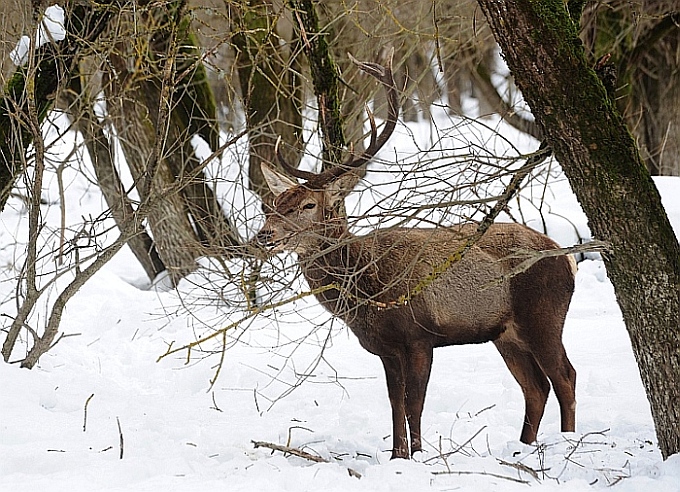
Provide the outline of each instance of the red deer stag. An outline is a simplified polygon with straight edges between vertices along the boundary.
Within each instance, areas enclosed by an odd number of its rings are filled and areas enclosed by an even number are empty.
[[[272,254],[283,251],[296,252],[302,272],[321,305],[346,323],[366,350],[380,357],[384,367],[393,423],[392,459],[410,457],[406,423],[410,431],[410,453],[422,450],[421,417],[435,347],[492,341],[522,389],[525,400],[525,415],[520,441],[534,443],[552,382],[560,406],[562,431],[575,431],[575,371],[568,359],[560,337],[574,287],[575,263],[571,257],[560,256],[541,259],[524,272],[504,278],[522,261],[512,257],[516,250],[542,251],[559,247],[549,237],[514,222],[493,224],[476,244],[459,260],[434,276],[432,272],[449,260],[478,226],[464,223],[455,227],[378,229],[364,236],[354,236],[349,230],[342,203],[360,178],[350,170],[368,162],[386,142],[394,129],[398,114],[398,97],[389,62],[383,65],[353,61],[364,71],[381,81],[387,93],[389,116],[379,137],[371,116],[371,142],[363,154],[353,156],[345,163],[319,174],[297,170],[278,157],[287,173],[307,181],[302,185],[264,165],[262,170],[276,200],[255,240]],[[424,278],[432,281],[422,289]]]

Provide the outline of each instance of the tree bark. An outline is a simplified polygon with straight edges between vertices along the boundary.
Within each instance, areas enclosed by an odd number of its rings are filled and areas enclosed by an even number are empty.
[[[339,74],[327,41],[325,35],[321,31],[319,20],[314,3],[310,0],[290,0],[289,3],[296,21],[297,32],[301,39],[303,49],[308,59],[315,93],[317,101],[322,137],[322,156],[323,168],[336,165],[342,161],[342,155],[345,145],[341,107],[341,102],[339,98]]]
[[[533,112],[547,142],[551,146],[588,218],[594,236],[611,244],[611,252],[602,254],[621,308],[651,407],[661,452],[664,458],[680,451],[680,247],[662,206],[659,194],[622,119],[597,76],[588,66],[576,25],[570,17],[562,0],[478,0],[517,83]]]
[[[117,71],[104,85],[110,96],[110,112],[142,202],[148,199],[153,203],[148,215],[148,222],[158,253],[174,284],[197,267],[196,259],[201,256],[233,256],[235,247],[239,244],[238,234],[222,210],[214,193],[205,180],[205,175],[190,143],[193,135],[199,135],[214,149],[219,148],[219,132],[216,121],[215,104],[195,40],[189,29],[189,19],[182,14],[183,2],[178,1],[142,10],[132,19],[124,18],[119,25],[132,31],[141,25],[147,28],[138,46],[119,45],[120,50],[109,55],[110,65]],[[175,61],[170,73],[166,70],[171,59]],[[168,110],[161,115],[164,106]]]
[[[166,159],[179,158],[175,154],[177,147],[175,127],[170,125],[166,143],[166,151],[160,160],[147,195],[140,185],[147,174],[147,164],[150,160],[155,137],[155,124],[150,118],[158,108],[158,98],[152,101],[152,94],[159,95],[157,90],[149,94],[151,84],[145,81],[138,85],[115,85],[107,100],[109,113],[116,129],[125,158],[140,194],[140,203],[150,200],[154,202],[148,214],[148,224],[159,255],[174,284],[197,267],[195,259],[200,256],[201,245],[189,219],[187,207],[182,198],[173,173]],[[139,93],[144,93],[149,95],[149,100],[132,99],[123,91],[136,86]],[[128,82],[127,75],[118,62],[114,60],[119,69],[115,80]]]
[[[26,151],[33,141],[34,136],[28,123],[29,114],[26,83],[34,84],[36,110],[39,123],[42,123],[52,106],[55,92],[65,83],[80,50],[84,46],[94,42],[106,27],[112,14],[106,7],[98,8],[82,5],[67,5],[64,26],[66,34],[62,41],[46,44],[35,51],[35,73],[29,73],[26,65],[19,67],[9,81],[0,102],[0,211],[3,210],[17,177],[23,172]]]
[[[640,0],[633,2],[619,0],[592,4],[586,9],[582,21],[583,28],[581,35],[587,50],[597,59],[604,55],[609,55],[618,75],[617,92],[617,105],[638,142],[641,154],[652,174],[680,175],[680,73],[677,68],[677,61],[680,50],[680,2],[676,0],[661,2],[657,0]]]
[[[124,229],[128,221],[133,219],[134,211],[132,203],[125,191],[114,163],[114,152],[110,143],[94,113],[91,100],[81,84],[81,75],[75,71],[69,85],[69,91],[65,91],[64,95],[73,120],[74,127],[83,135],[84,142],[91,160],[97,181],[113,217],[120,230]],[[152,239],[140,225],[139,229],[132,234],[127,244],[144,269],[150,280],[166,269],[156,250]]]
[[[76,126],[83,135],[86,147],[91,158],[97,182],[110,209],[112,216],[121,230],[126,222],[133,219],[134,211],[131,201],[127,196],[113,162],[113,150],[106,136],[97,122],[89,107],[76,124]],[[160,273],[166,269],[159,256],[152,239],[140,226],[139,230],[131,235],[128,241],[128,245],[151,281]]]
[[[282,150],[290,163],[298,163],[300,157],[297,149],[301,146],[302,132],[301,95],[298,82],[293,72],[287,73],[286,66],[291,60],[286,61],[279,46],[279,37],[274,23],[273,4],[271,0],[239,1],[232,29],[234,33],[233,44],[237,51],[236,64],[246,115],[249,143],[249,187],[267,203],[273,198],[264,180],[260,166],[262,162],[274,165],[277,161],[274,149],[279,135],[287,145],[282,146]]]

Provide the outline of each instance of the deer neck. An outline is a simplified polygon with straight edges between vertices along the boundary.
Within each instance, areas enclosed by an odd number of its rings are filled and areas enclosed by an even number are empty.
[[[345,229],[345,233],[340,236],[324,240],[316,251],[305,255],[298,255],[301,270],[311,289],[321,304],[328,310],[344,319],[356,306],[357,296],[364,296],[362,287],[364,276],[371,267],[370,254],[361,244],[361,240]],[[328,289],[329,285],[338,287]]]
[[[340,224],[335,225],[328,223],[320,240],[313,249],[304,253],[299,253],[298,258],[304,272],[308,270],[321,269],[331,272],[337,270],[341,270],[347,266],[354,254],[356,240],[356,236],[349,232],[345,224]]]

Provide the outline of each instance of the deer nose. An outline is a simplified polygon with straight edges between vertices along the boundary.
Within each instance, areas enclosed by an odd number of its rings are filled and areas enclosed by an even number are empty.
[[[262,246],[266,246],[272,242],[273,234],[273,232],[269,230],[261,230],[261,231],[257,233],[256,238],[255,238],[257,243]]]

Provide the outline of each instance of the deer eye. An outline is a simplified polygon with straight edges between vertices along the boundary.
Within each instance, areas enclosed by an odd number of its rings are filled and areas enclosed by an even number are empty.
[[[306,210],[310,210],[316,207],[316,204],[312,202],[311,202],[304,204],[302,208]]]

